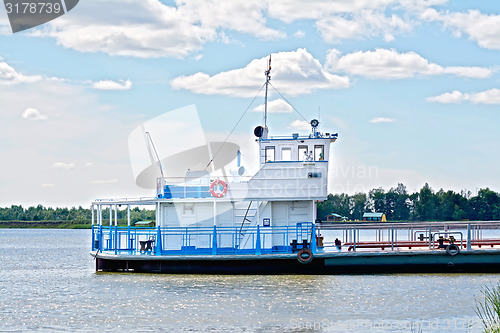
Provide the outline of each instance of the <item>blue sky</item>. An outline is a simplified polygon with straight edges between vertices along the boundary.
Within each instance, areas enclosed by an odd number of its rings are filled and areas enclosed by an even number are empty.
[[[206,135],[224,140],[263,84],[267,58],[272,53],[272,83],[306,119],[320,117],[322,132],[339,132],[339,139],[331,148],[330,192],[366,192],[377,187],[388,189],[402,182],[412,191],[419,190],[426,181],[435,189],[469,190],[473,193],[484,186],[500,192],[500,73],[500,5],[495,1],[392,0],[352,1],[286,0],[232,1],[84,0],[67,14],[39,27],[12,35],[4,7],[0,9],[0,206],[22,205],[86,206],[97,197],[151,195],[151,191],[136,187],[131,169],[127,139],[132,130],[146,121],[173,109],[195,104]],[[273,92],[268,125],[273,136],[308,131],[303,119]],[[229,140],[239,144],[250,170],[257,154],[251,130],[263,120],[260,112],[248,112]],[[264,102],[261,94],[251,106],[251,111]]]

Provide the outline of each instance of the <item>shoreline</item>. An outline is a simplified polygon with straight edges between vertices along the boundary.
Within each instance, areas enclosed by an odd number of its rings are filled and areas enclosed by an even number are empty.
[[[84,221],[77,221],[69,220],[67,221],[0,221],[0,229],[91,229],[91,223]]]

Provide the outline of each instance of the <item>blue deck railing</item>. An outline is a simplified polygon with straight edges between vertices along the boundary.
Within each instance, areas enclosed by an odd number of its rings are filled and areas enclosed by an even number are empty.
[[[269,253],[291,253],[304,247],[309,247],[313,253],[316,253],[316,232],[314,224],[309,222],[302,222],[293,226],[249,227],[242,230],[238,227],[158,227],[154,228],[136,227],[92,226],[92,250],[98,250],[102,252],[113,252],[117,254],[183,255],[212,254],[254,254],[258,255]]]

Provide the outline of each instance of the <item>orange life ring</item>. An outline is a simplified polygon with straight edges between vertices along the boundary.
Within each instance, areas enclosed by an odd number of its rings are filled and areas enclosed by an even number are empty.
[[[307,264],[311,262],[313,259],[313,255],[310,249],[305,248],[303,249],[302,249],[298,252],[297,257],[298,261],[303,264]]]
[[[228,188],[227,184],[222,180],[217,179],[211,183],[210,188],[210,192],[213,197],[219,198],[223,197],[226,193]],[[222,191],[220,191],[218,190],[221,185],[222,187]],[[217,191],[216,189],[217,187]]]

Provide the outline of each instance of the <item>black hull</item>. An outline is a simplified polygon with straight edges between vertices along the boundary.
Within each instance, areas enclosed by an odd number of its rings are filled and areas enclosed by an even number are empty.
[[[96,262],[96,271],[177,274],[309,274],[316,275],[361,274],[419,273],[500,273],[500,251],[475,251],[463,252],[455,256],[448,255],[444,252],[439,252],[388,253],[323,254],[315,256],[310,263],[302,263],[298,261],[296,256],[248,256],[244,258],[237,258],[237,256],[208,256],[198,259],[192,257],[188,259],[150,256],[135,257],[131,256],[115,256],[97,255]]]

